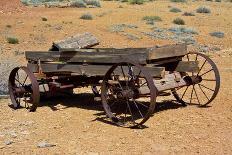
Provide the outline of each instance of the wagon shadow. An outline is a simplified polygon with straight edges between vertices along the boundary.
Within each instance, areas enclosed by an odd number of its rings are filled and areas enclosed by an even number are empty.
[[[94,114],[96,117],[93,121],[99,121],[108,124],[118,126],[111,122],[107,117],[103,109],[100,97],[93,97],[95,96],[91,93],[83,93],[81,94],[77,94],[70,96],[62,96],[50,98],[42,99],[40,104],[41,108],[42,106],[46,106],[50,107],[53,111],[58,111],[63,109],[72,108],[79,108],[83,109],[96,111],[96,113]],[[184,107],[180,104],[172,100],[164,100],[166,101],[158,102],[156,104],[156,108],[151,117],[156,113],[159,113],[163,111],[168,110],[181,108]],[[141,129],[148,128],[144,125],[142,126],[140,126],[139,129]]]

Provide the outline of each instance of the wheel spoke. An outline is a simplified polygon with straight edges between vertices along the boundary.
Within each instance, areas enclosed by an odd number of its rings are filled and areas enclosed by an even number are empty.
[[[144,86],[147,82],[148,81],[144,82],[141,86],[140,84],[140,87]]]
[[[210,69],[210,70],[200,75],[201,76],[202,76],[214,70],[212,69]]]
[[[139,104],[145,107],[146,108],[150,108],[148,106],[140,102],[136,102]]]
[[[125,114],[124,117],[123,122],[125,125],[127,113],[128,106],[126,106],[126,110],[124,114]]]
[[[135,124],[135,120],[134,120],[132,112],[129,104],[128,99],[127,100],[127,104],[129,111],[131,115],[132,120]]]
[[[141,112],[137,104],[133,98],[133,101],[140,114],[142,117],[143,118],[144,117]]]
[[[216,81],[216,79],[201,79],[204,81]]]
[[[192,102],[193,90],[194,89],[192,89],[190,101],[190,105]]]
[[[214,90],[205,86],[206,85],[198,84],[205,88],[209,90],[214,91]]]
[[[209,101],[210,100],[206,94],[203,90],[201,86],[201,85],[198,84],[199,87],[202,92],[208,100]]]
[[[115,72],[112,72],[114,77],[114,80],[115,78],[118,82],[121,89],[122,91],[123,89],[120,82],[118,78],[117,79],[114,73]]]
[[[195,93],[195,95],[197,98],[197,100],[200,106],[200,103],[197,93],[195,89],[195,85],[193,85],[193,89]]]
[[[26,81],[28,77],[28,75],[27,75],[23,83],[23,87],[24,86]]]
[[[187,91],[189,87],[188,85],[181,97],[181,101],[182,100]]]
[[[19,85],[23,86],[23,85],[19,80],[15,78],[15,82],[16,80],[19,84]]]
[[[207,61],[206,58],[205,60],[198,72],[197,75],[197,77],[204,66]]]

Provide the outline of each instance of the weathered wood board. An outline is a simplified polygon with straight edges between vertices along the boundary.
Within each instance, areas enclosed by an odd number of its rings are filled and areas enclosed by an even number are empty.
[[[112,65],[86,65],[68,64],[55,64],[51,63],[43,64],[42,62],[41,66],[42,72],[46,74],[46,73],[61,72],[59,73],[66,72],[75,73],[75,75],[95,76],[104,76],[111,66]],[[164,76],[165,68],[163,67],[144,67],[145,70],[148,71],[151,76],[160,78]],[[28,68],[33,72],[38,72],[39,68],[37,64],[34,64],[28,63]],[[124,67],[123,67],[125,72],[128,72],[128,67],[126,66]],[[122,73],[121,70],[120,71],[116,71],[115,74],[117,74],[117,73],[121,75],[120,73]],[[138,71],[133,71],[136,72]]]
[[[65,40],[55,41],[53,44],[53,46],[51,50],[56,49],[58,49],[60,51],[63,49],[74,48],[78,49],[83,48],[87,48],[92,47],[99,44],[99,42],[97,38],[93,35],[91,33],[85,32],[87,33],[79,34],[78,34],[74,36],[64,39]]]
[[[187,54],[187,45],[185,44],[176,44],[172,45],[167,45],[159,47],[156,47],[150,48],[148,55],[148,59],[151,60],[155,60],[159,59],[166,58],[174,57],[183,56]]]
[[[42,61],[59,61],[72,62],[105,63],[115,63],[120,62],[127,59],[143,64],[147,62],[150,63],[158,64],[171,62],[175,61],[179,61],[181,56],[183,56],[187,54],[186,45],[184,44],[179,44],[177,45],[173,45],[151,48],[127,48],[119,49],[107,48],[85,49],[65,49],[64,51],[42,52],[36,52],[30,51],[26,52],[26,59],[36,61],[39,59]],[[161,62],[157,63],[160,59]]]
[[[104,64],[108,63],[112,64],[130,60],[140,64],[146,64],[147,55],[142,53],[138,53],[130,54],[130,55],[126,53],[115,53],[95,52],[81,52],[77,51],[79,52],[26,52],[26,58],[27,60],[36,61],[40,60],[42,62],[58,62],[77,63],[93,63]]]
[[[177,66],[175,70],[175,71],[182,72],[198,72],[199,70],[199,68],[198,63],[199,65],[198,61],[180,61]]]

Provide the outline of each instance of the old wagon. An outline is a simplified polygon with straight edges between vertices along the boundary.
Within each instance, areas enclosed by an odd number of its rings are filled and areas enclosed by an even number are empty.
[[[177,101],[184,106],[188,104],[203,106],[207,106],[211,103],[218,93],[220,86],[220,78],[218,70],[214,62],[207,56],[201,53],[187,52],[187,46],[184,44],[177,44],[158,47],[144,48],[124,48],[122,49],[108,48],[64,49],[55,51],[28,51],[25,53],[27,62],[27,67],[18,67],[13,69],[9,77],[9,91],[13,107],[15,108],[22,106],[32,111],[35,111],[40,101],[40,96],[44,94],[53,94],[59,91],[71,91],[75,88],[88,86],[92,86],[93,91],[96,95],[100,94],[105,113],[112,122],[120,126],[127,127],[136,127],[141,125],[146,122],[153,113],[156,106],[156,98],[160,95],[173,95]]]

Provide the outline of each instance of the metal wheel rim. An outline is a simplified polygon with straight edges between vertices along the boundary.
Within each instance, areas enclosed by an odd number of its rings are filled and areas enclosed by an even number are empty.
[[[112,120],[112,122],[119,126],[124,127],[126,127],[125,126],[114,121],[115,116],[114,115],[111,111],[110,108],[107,103],[106,94],[106,81],[108,77],[117,67],[118,66],[120,66],[124,64],[130,64],[139,68],[143,73],[144,74],[150,89],[150,103],[149,108],[146,114],[142,120],[142,121],[134,125],[129,126],[127,127],[132,128],[137,127],[143,124],[149,119],[151,115],[154,111],[156,103],[155,101],[157,96],[157,90],[154,84],[152,77],[144,70],[142,66],[132,62],[120,62],[122,63],[115,64],[108,70],[103,80],[101,88],[101,96],[103,107],[105,111],[107,116]]]
[[[211,65],[209,66],[211,66],[215,76],[215,86],[213,90],[214,90],[213,94],[209,100],[208,98],[208,101],[206,103],[198,105],[201,107],[205,107],[206,106],[214,100],[218,93],[220,88],[220,75],[217,67],[215,63],[207,56],[201,53],[195,52],[189,52],[188,55],[189,55],[193,54],[198,55],[202,57],[207,61],[205,62]],[[183,104],[189,104],[187,103],[183,100],[181,98],[177,92],[176,89],[173,89],[172,92],[173,96],[177,99],[177,101]],[[193,84],[193,88],[191,89],[195,89]],[[186,89],[188,89],[187,87]],[[204,94],[205,96],[205,93]]]
[[[18,108],[20,106],[17,100],[16,101],[17,96],[18,95],[14,93],[14,90],[13,90],[16,85],[15,82],[16,75],[20,69],[24,71],[30,80],[32,87],[31,97],[32,101],[31,100],[31,105],[28,109],[30,110],[28,111],[35,111],[38,105],[40,98],[39,88],[39,84],[38,84],[37,80],[32,72],[26,67],[22,66],[23,67],[17,67],[12,70],[10,74],[8,84],[9,92],[12,103],[14,107],[14,108]],[[20,76],[19,74],[18,76]]]

